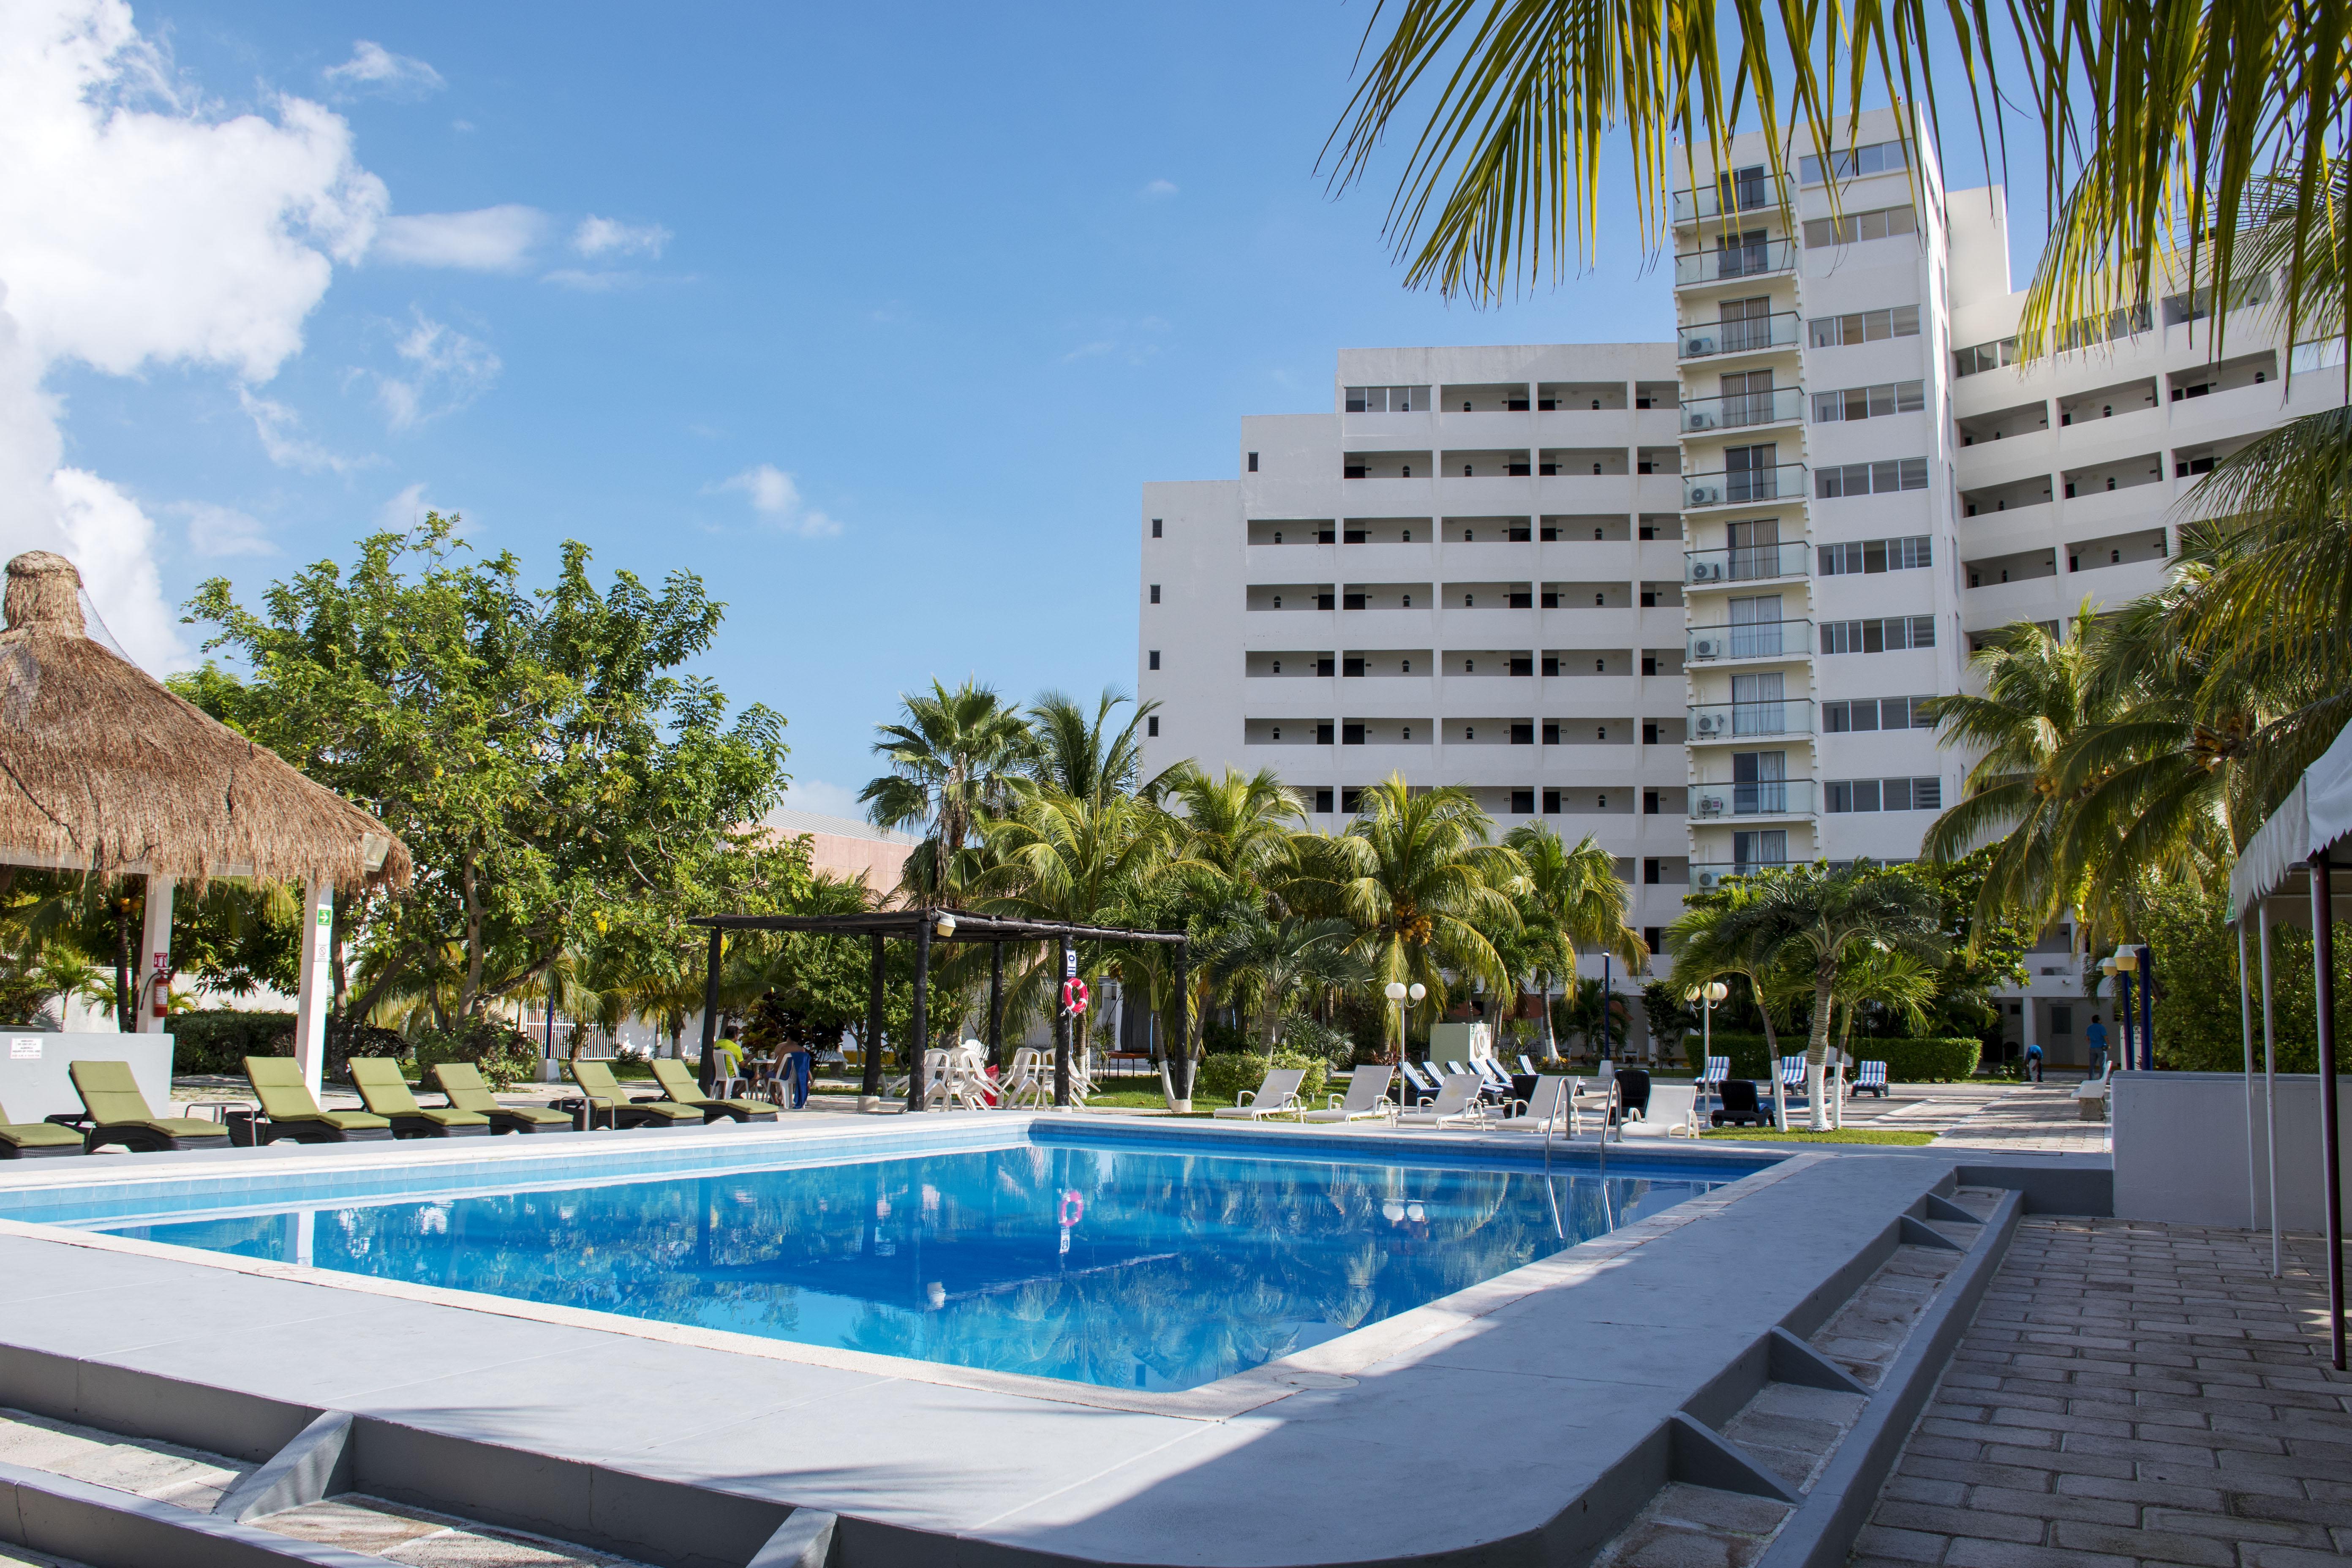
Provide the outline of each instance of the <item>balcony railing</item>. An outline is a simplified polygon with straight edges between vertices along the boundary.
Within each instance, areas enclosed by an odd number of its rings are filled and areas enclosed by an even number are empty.
[[[1685,361],[1772,349],[1795,347],[1799,343],[1801,318],[1792,311],[1759,318],[1689,324],[1680,330],[1678,357]]]
[[[1803,500],[1807,494],[1804,465],[1792,463],[1742,470],[1717,470],[1685,476],[1684,486],[1684,508],[1690,510],[1726,505],[1745,505],[1784,499]]]
[[[1686,583],[1695,586],[1730,584],[1804,575],[1809,571],[1810,546],[1797,541],[1722,550],[1687,552],[1685,558]]]
[[[1736,212],[1758,211],[1780,205],[1786,182],[1761,174],[1748,177],[1723,175],[1714,186],[1673,192],[1672,199],[1674,222],[1687,223]]]
[[[1691,627],[1686,633],[1686,659],[1692,663],[1757,658],[1806,657],[1811,652],[1811,623],[1808,619]]]
[[[1694,705],[1688,709],[1688,737],[1693,743],[1760,737],[1811,734],[1812,728],[1811,704],[1802,698],[1748,702]]]
[[[1722,862],[1690,862],[1689,884],[1696,891],[1709,891],[1717,888],[1729,877],[1752,875],[1761,871],[1786,869],[1789,863],[1784,859]]]
[[[1774,816],[1810,815],[1814,811],[1814,785],[1812,780],[1778,780],[1691,785],[1689,816],[1694,821]]]
[[[1805,404],[1802,387],[1790,386],[1685,401],[1680,406],[1682,432],[1689,433],[1738,428],[1797,420],[1802,416]]]
[[[1792,269],[1798,253],[1797,247],[1784,238],[1750,243],[1725,244],[1712,248],[1679,254],[1675,258],[1675,286],[1688,287],[1779,274]]]

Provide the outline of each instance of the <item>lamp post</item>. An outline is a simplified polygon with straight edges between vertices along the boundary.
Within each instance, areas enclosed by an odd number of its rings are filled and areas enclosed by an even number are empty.
[[[2152,1057],[2146,1041],[2146,985],[2143,980],[2137,987],[2141,996],[2141,1016],[2136,1020],[2132,1016],[2135,980],[2139,970],[2141,950],[2126,944],[2118,946],[2110,961],[2118,980],[2120,991],[2118,1014],[2126,1022],[2126,1037],[2130,1047],[2124,1059],[2126,1066],[2145,1070],[2152,1068]]]
[[[1384,995],[1396,1009],[1399,1063],[1405,1059],[1405,1009],[1408,1003],[1417,1005],[1426,994],[1426,987],[1418,982],[1409,985],[1400,981],[1391,981],[1383,989]]]
[[[1695,1096],[1703,1097],[1709,1066],[1711,1062],[1711,1014],[1713,1005],[1727,997],[1727,985],[1720,981],[1710,981],[1692,987],[1685,994],[1685,1001],[1697,1001],[1702,1006],[1703,1028],[1703,1045],[1698,1086],[1695,1090]]]

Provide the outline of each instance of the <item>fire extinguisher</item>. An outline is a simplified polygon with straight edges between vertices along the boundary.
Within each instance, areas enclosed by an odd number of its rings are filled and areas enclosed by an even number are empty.
[[[170,972],[159,964],[153,971],[150,984],[151,987],[152,1016],[159,1021],[167,1018],[170,984]]]

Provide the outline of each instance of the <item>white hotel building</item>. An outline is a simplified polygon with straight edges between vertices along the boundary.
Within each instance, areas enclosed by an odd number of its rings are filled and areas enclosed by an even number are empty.
[[[1344,822],[1361,786],[1398,772],[1414,784],[1466,784],[1503,827],[1540,818],[1572,842],[1589,832],[1615,857],[1653,942],[1687,893],[1742,869],[1822,858],[1909,860],[1970,760],[1938,746],[1916,703],[1960,689],[1972,637],[2013,621],[2063,622],[2084,598],[2109,605],[2158,587],[2175,549],[2172,504],[2216,458],[2284,419],[2341,402],[2341,372],[2284,378],[2283,348],[2260,308],[2232,314],[2224,358],[2210,353],[2209,311],[2182,291],[2085,348],[2021,371],[2007,362],[2023,297],[2011,289],[2005,206],[1997,189],[1946,193],[1924,134],[1915,179],[1890,111],[1874,113],[1843,158],[1836,216],[1817,160],[1801,160],[1790,233],[1759,137],[1734,142],[1732,171],[1675,198],[1675,342],[1343,351],[1328,414],[1244,418],[1234,479],[1144,486],[1139,691],[1159,704],[1146,766],[1270,767],[1304,794],[1323,826]],[[2011,1002],[2011,1037],[2041,1040],[2058,1062],[2079,1058],[2087,1014],[2063,927],[2032,959],[2033,983]]]

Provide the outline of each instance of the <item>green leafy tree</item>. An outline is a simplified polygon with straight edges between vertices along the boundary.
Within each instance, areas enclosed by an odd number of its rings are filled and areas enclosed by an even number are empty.
[[[1339,990],[1368,988],[1372,972],[1370,963],[1354,947],[1356,928],[1343,919],[1308,920],[1287,914],[1275,919],[1250,908],[1244,919],[1223,930],[1204,944],[1202,955],[1211,980],[1258,1016],[1261,1037],[1269,1058],[1281,1044],[1283,1016],[1303,999],[1319,1000]]]

